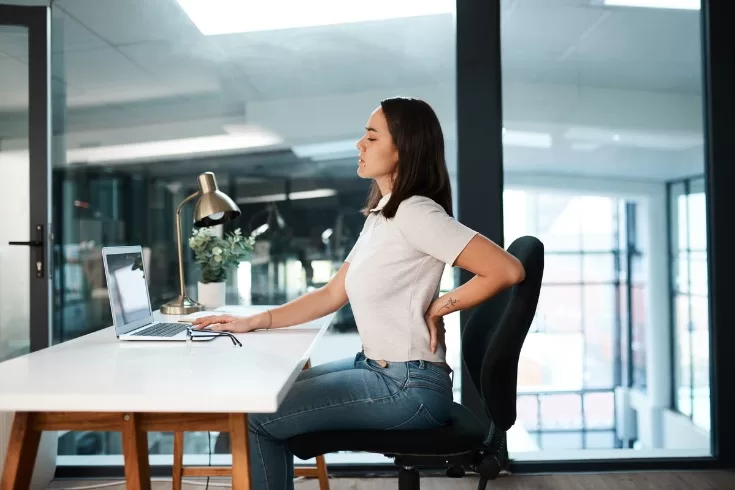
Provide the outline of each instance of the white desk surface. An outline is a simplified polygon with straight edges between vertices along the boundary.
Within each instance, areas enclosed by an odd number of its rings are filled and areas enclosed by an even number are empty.
[[[209,342],[201,341],[190,342],[118,341],[112,327],[17,358],[0,363],[0,411],[143,412],[207,412],[240,413],[275,412],[297,376],[309,358],[317,342],[327,329],[333,317],[329,315],[321,319],[294,327],[236,335],[243,347],[235,347],[230,338],[222,337]],[[254,313],[268,307],[227,306],[219,309],[236,314]],[[174,321],[182,316],[167,316],[156,312],[156,318],[165,321]]]

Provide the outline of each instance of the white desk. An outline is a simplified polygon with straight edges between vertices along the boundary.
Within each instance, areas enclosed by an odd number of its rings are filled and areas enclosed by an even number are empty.
[[[237,335],[243,347],[236,347],[227,336],[208,342],[122,342],[117,340],[111,327],[31,354],[0,363],[0,411],[16,411],[1,485],[2,490],[27,488],[36,455],[41,430],[97,430],[122,432],[127,485],[127,490],[150,489],[148,457],[145,439],[147,431],[182,431],[205,430],[230,432],[233,457],[233,489],[250,489],[247,461],[247,413],[275,412],[297,376],[308,360],[317,342],[327,329],[334,315],[296,327]],[[253,313],[267,307],[225,307],[220,310],[237,314]],[[157,318],[170,321],[180,318],[156,314]]]

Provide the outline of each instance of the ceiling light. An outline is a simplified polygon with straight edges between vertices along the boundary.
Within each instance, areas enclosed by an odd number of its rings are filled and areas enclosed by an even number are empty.
[[[504,129],[502,136],[502,141],[504,145],[534,148],[542,148],[546,149],[551,148],[553,141],[552,137],[549,133],[529,131],[511,130]]]
[[[333,25],[430,15],[453,13],[455,2],[448,0],[424,0],[417,2],[386,0],[372,0],[368,8],[363,3],[341,0],[270,0],[264,2],[241,0],[177,0],[181,7],[203,35],[214,35]]]
[[[669,131],[657,131],[635,130],[611,131],[607,128],[587,127],[570,127],[562,136],[573,144],[578,143],[590,143],[600,145],[609,145],[614,141],[616,145],[657,150],[682,150],[699,147],[703,144],[703,138],[701,133],[695,132]]]
[[[297,200],[321,198],[334,196],[338,192],[334,189],[315,189],[315,190],[291,192],[288,196],[289,200]],[[239,198],[235,201],[239,204],[247,204],[269,202],[286,201],[287,198],[286,193],[280,193],[276,194],[273,194]]]
[[[573,151],[594,151],[602,147],[602,145],[597,143],[580,142],[574,142],[570,146]]]
[[[296,156],[300,158],[309,158],[315,161],[319,161],[336,159],[352,157],[357,158],[358,152],[356,145],[359,140],[359,136],[352,139],[335,141],[320,143],[315,143],[293,146],[291,149]]]
[[[606,6],[642,7],[647,8],[675,9],[692,10],[699,10],[701,6],[701,0],[603,0]]]
[[[280,137],[267,131],[254,130],[250,132],[233,135],[219,135],[146,142],[94,147],[70,149],[67,153],[67,164],[84,163],[98,163],[120,161],[135,161],[157,159],[183,155],[190,156],[211,153],[227,152],[274,145],[282,141]]]

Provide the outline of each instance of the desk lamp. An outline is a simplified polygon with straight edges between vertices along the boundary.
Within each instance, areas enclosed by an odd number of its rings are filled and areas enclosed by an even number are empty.
[[[163,305],[160,310],[163,314],[174,315],[183,315],[203,310],[204,306],[191,299],[186,295],[185,288],[182,241],[181,217],[180,213],[183,206],[194,199],[198,199],[195,205],[193,216],[194,227],[211,227],[232,220],[240,215],[240,209],[232,199],[218,189],[215,175],[211,172],[205,172],[198,176],[199,190],[185,198],[176,209],[176,230],[177,234],[180,293],[178,297]]]

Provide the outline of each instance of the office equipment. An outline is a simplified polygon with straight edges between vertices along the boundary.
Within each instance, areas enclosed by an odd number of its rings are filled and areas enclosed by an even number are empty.
[[[178,297],[168,302],[161,307],[161,313],[172,315],[182,315],[203,310],[204,306],[194,301],[186,295],[183,262],[183,256],[181,220],[181,210],[183,205],[197,198],[193,215],[194,227],[206,227],[218,225],[240,216],[240,210],[236,203],[224,193],[219,190],[215,176],[212,172],[206,172],[199,175],[198,180],[199,190],[185,198],[178,206],[176,212],[176,226],[180,293]]]
[[[154,320],[146,277],[142,246],[123,246],[121,247],[106,247],[102,249],[102,255],[113,322],[116,335],[120,340],[132,340],[185,341],[190,337],[189,324],[178,322],[158,322]]]
[[[131,344],[117,341],[113,327],[105,329],[0,364],[0,411],[16,412],[8,450],[9,454],[0,485],[2,489],[26,490],[38,446],[40,432],[46,430],[93,430],[122,432],[123,450],[127,489],[151,490],[150,471],[146,440],[146,431],[217,431],[230,433],[233,456],[233,490],[250,489],[248,460],[247,413],[273,412],[277,410],[333,318],[328,316],[292,329],[247,333],[247,342],[235,350],[228,339],[192,344],[186,348],[169,348],[158,343]],[[219,312],[241,315],[253,314],[257,310],[249,307],[223,307]],[[154,311],[154,320],[164,322],[176,319]],[[217,366],[216,383],[212,375],[213,366]]]
[[[472,383],[480,395],[487,421],[478,420],[468,408],[457,403],[453,405],[450,424],[435,429],[404,431],[371,430],[315,432],[296,436],[289,441],[289,446],[294,455],[304,460],[327,453],[341,451],[359,451],[380,453],[392,458],[399,467],[399,490],[420,490],[418,466],[449,466],[447,476],[462,477],[466,467],[481,474],[477,490],[484,490],[488,481],[496,478],[507,463],[506,433],[516,420],[517,375],[520,352],[534,317],[540,292],[544,263],[544,246],[537,238],[526,236],[515,240],[508,248],[508,252],[517,257],[525,267],[526,276],[523,282],[489,300],[476,308],[464,329],[462,340],[462,356]]]

